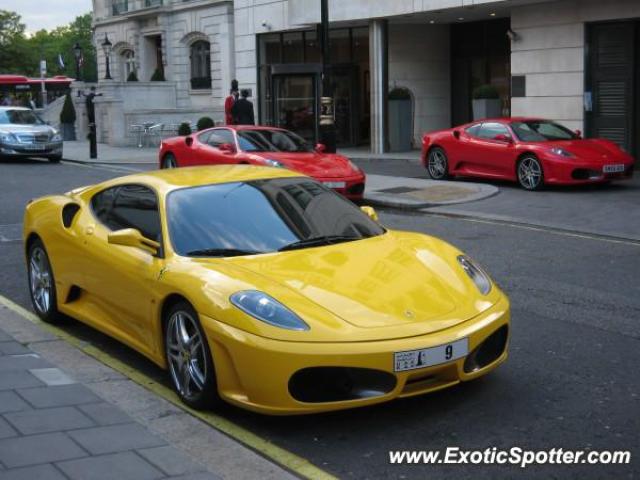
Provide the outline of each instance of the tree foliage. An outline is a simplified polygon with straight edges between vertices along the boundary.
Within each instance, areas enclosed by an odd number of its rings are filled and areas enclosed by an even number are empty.
[[[7,74],[15,74],[39,77],[39,61],[44,58],[47,62],[47,76],[60,75],[76,77],[76,63],[73,47],[77,41],[83,49],[83,64],[81,68],[82,80],[93,82],[97,80],[96,50],[92,43],[91,16],[90,12],[78,17],[70,24],[50,30],[43,29],[31,34],[27,34],[25,25],[21,21],[21,17],[15,12],[0,10],[0,73]],[[59,66],[58,54],[62,55],[64,67]]]

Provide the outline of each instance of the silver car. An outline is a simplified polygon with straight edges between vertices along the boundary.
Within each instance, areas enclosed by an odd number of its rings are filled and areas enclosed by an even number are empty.
[[[52,162],[58,162],[62,159],[63,149],[63,142],[61,134],[54,128],[46,124],[30,109],[21,107],[0,107],[0,158],[9,157],[46,157]]]

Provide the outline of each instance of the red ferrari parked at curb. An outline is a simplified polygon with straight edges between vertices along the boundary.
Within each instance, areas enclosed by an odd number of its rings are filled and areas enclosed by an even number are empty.
[[[516,181],[526,190],[538,190],[546,184],[584,184],[631,178],[634,167],[634,159],[616,144],[606,139],[582,139],[579,131],[573,132],[559,124],[548,120],[534,118],[515,117],[481,120],[453,128],[424,134],[422,144],[422,162],[431,178],[442,179],[457,175],[462,176],[490,178]]]
[[[250,164],[286,168],[312,177],[352,200],[362,200],[365,187],[365,173],[343,155],[324,153],[324,145],[318,144],[314,149],[302,138],[294,133],[284,129],[262,126],[238,125],[211,128],[183,137],[175,137],[163,140],[160,147],[159,158],[160,168],[170,168],[216,164]]]

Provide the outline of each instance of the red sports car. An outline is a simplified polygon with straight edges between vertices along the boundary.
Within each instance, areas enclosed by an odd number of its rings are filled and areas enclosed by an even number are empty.
[[[174,137],[162,141],[159,154],[160,168],[170,168],[214,164],[252,164],[286,168],[312,177],[354,201],[362,199],[365,187],[365,174],[356,165],[341,155],[325,153],[323,144],[318,144],[314,149],[302,138],[294,133],[284,129],[261,126],[238,125],[211,128],[183,137]]]
[[[574,184],[599,182],[632,177],[635,159],[613,142],[603,139],[582,139],[579,131],[573,132],[555,122],[543,119],[515,117],[513,118],[485,119],[457,127],[425,134],[422,143],[422,162],[432,179],[444,179],[454,175],[514,180],[527,190],[538,190],[546,184]]]

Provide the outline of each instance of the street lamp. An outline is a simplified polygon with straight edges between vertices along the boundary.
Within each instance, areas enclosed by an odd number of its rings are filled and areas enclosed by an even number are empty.
[[[106,63],[106,69],[105,80],[110,80],[112,79],[110,71],[110,55],[112,48],[112,44],[109,40],[105,32],[105,38],[101,45],[105,55]]]
[[[79,43],[80,42],[76,42],[73,48],[76,64],[76,80],[81,80],[80,61],[81,63],[82,53],[82,48]]]

